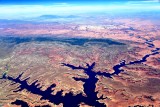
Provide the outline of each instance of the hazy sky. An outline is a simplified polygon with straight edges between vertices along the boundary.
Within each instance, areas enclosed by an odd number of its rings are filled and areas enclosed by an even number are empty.
[[[42,4],[57,3],[79,3],[83,4],[88,3],[96,3],[111,2],[121,2],[136,1],[138,2],[143,1],[160,1],[158,0],[0,0],[0,4]]]
[[[160,4],[158,0],[140,0],[142,1],[136,0],[138,1],[133,0],[112,0],[112,2],[107,3],[109,2],[102,3],[102,0],[100,0],[98,3],[98,0],[92,0],[88,0],[88,2],[82,2],[82,0],[79,0],[79,3],[73,3],[73,1],[74,0],[55,0],[54,2],[50,0],[0,0],[0,19],[18,19],[32,17],[36,17],[42,15],[48,14],[53,15],[72,15],[81,13],[86,12],[95,12],[114,11],[122,11],[120,10],[127,11],[139,11],[152,10],[156,10],[160,11]]]

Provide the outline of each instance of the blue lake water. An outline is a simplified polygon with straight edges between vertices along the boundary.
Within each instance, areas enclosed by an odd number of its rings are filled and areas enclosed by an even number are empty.
[[[27,104],[28,103],[21,100],[17,100],[13,102],[10,104],[19,105],[22,107],[29,107],[29,105]]]

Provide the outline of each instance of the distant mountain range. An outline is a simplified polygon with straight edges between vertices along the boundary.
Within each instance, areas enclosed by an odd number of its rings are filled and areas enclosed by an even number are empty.
[[[15,23],[30,23],[28,22],[33,23],[41,20],[42,21],[46,20],[59,19],[67,19],[80,18],[80,16],[70,15],[66,16],[52,15],[42,15],[37,17],[25,19],[0,19],[0,23],[3,24],[1,23],[6,23],[10,24]]]
[[[37,18],[46,19],[51,19],[64,18],[77,18],[81,16],[70,15],[68,16],[63,16],[53,15],[42,15]]]

